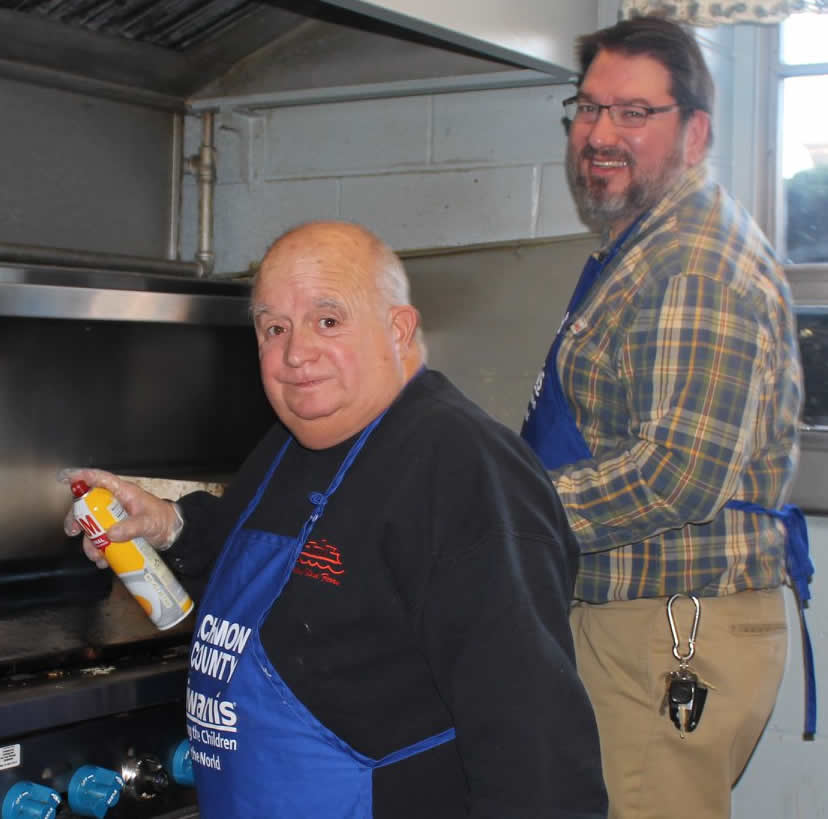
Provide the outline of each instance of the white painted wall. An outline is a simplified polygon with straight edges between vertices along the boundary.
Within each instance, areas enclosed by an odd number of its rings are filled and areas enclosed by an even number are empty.
[[[564,145],[560,103],[572,86],[544,86],[287,107],[250,116],[223,113],[218,119],[217,144],[219,174],[216,201],[217,271],[243,271],[258,260],[276,234],[299,222],[314,218],[340,218],[365,222],[397,249],[456,248],[471,244],[578,234],[583,244],[585,229],[579,221],[566,188],[563,165]],[[803,702],[801,648],[797,629],[792,631],[787,669],[775,713],[747,771],[734,792],[734,819],[813,819],[828,815],[828,785],[824,774],[828,728],[828,672],[824,649],[828,627],[828,579],[819,574],[822,551],[828,543],[828,518],[809,517],[816,573],[809,621],[819,677],[821,730],[815,742],[802,742]],[[766,41],[756,27],[741,26],[699,32],[699,37],[717,81],[716,139],[710,159],[711,172],[756,213],[768,165],[756,121],[764,99],[756,68]],[[521,336],[506,328],[496,341],[521,362],[513,374],[515,408],[506,406],[505,367],[492,368],[482,353],[477,364],[469,360],[477,342],[459,324],[455,339],[441,327],[436,351],[446,357],[439,364],[473,393],[475,383],[481,384],[481,399],[510,425],[517,426],[526,398],[522,384],[541,363],[545,350],[523,350]],[[191,258],[195,250],[195,189],[190,178],[185,183],[182,234],[183,258]],[[554,289],[563,276],[549,283],[548,303],[530,306],[538,312],[525,320],[554,330],[553,314],[569,294]],[[187,153],[194,153],[201,133],[197,122],[188,122]],[[614,23],[614,3],[599,3],[600,25]],[[440,268],[429,264],[428,281],[439,288]],[[483,321],[503,305],[477,305]],[[698,648],[703,651],[703,625]]]

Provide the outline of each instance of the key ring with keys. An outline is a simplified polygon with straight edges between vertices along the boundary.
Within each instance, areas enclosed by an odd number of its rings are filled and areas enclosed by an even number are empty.
[[[667,615],[673,641],[672,653],[682,666],[686,666],[694,655],[695,651],[695,643],[697,635],[700,617],[700,603],[698,597],[692,594],[685,595],[694,603],[695,612],[692,625],[688,641],[688,652],[685,656],[680,653],[680,641],[673,613],[673,605],[678,598],[685,596],[681,594],[674,594],[669,599],[667,603]]]

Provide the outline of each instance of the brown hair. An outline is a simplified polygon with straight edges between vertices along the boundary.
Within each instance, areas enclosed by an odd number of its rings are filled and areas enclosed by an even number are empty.
[[[658,16],[648,15],[621,21],[615,25],[578,38],[576,42],[576,54],[580,63],[580,84],[593,60],[601,50],[633,56],[641,55],[650,57],[664,66],[671,78],[671,94],[680,107],[682,121],[686,123],[693,111],[700,110],[712,116],[715,94],[713,80],[697,42],[691,34],[681,26]],[[712,124],[708,139],[708,148],[713,143]]]

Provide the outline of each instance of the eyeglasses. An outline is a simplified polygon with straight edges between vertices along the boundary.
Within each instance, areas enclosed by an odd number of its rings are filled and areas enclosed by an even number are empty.
[[[640,128],[644,126],[651,115],[670,111],[682,107],[677,103],[663,106],[653,107],[637,104],[620,103],[603,105],[580,99],[576,96],[568,99],[563,102],[566,117],[572,122],[576,122],[580,124],[593,124],[598,121],[602,110],[606,109],[614,125],[625,128]]]

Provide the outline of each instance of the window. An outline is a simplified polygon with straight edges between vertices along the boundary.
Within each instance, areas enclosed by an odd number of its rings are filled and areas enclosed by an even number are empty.
[[[781,189],[777,198],[779,203],[778,250],[787,263],[828,263],[828,14],[793,14],[779,26],[780,35],[777,74],[779,85],[779,140],[781,163]]]

